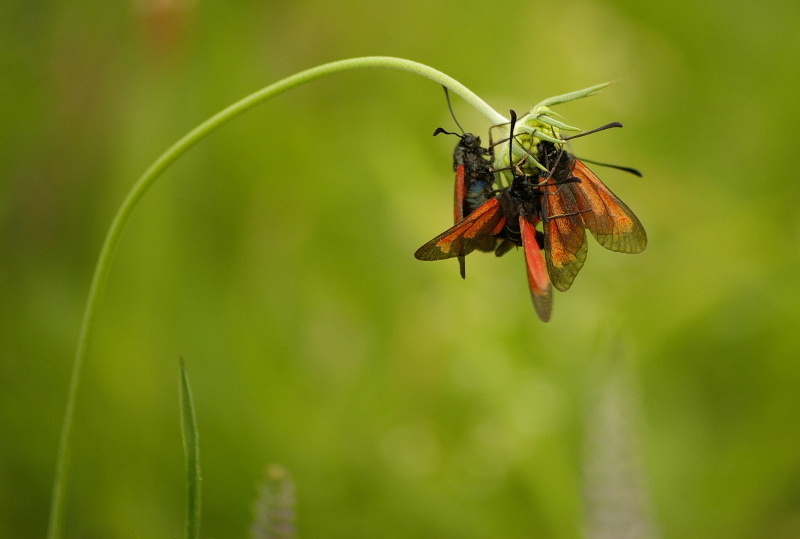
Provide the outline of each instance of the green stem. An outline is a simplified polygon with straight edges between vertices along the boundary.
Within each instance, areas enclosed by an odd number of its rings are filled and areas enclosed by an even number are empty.
[[[178,141],[159,157],[142,175],[127,195],[115,216],[107,234],[96,265],[84,313],[70,379],[66,407],[59,444],[49,520],[48,539],[58,539],[61,535],[65,505],[65,495],[68,473],[74,411],[84,361],[98,306],[102,297],[114,255],[125,227],[134,209],[144,194],[166,168],[206,136],[237,116],[264,101],[305,83],[333,74],[354,69],[369,68],[386,68],[407,71],[430,79],[446,87],[452,92],[460,96],[494,124],[502,124],[508,121],[472,92],[456,80],[428,66],[404,59],[389,57],[363,57],[329,63],[301,72],[270,85],[246,97],[221,111],[198,126]]]
[[[199,443],[196,418],[192,394],[185,363],[181,357],[180,366],[180,405],[182,424],[182,435],[187,476],[187,492],[186,539],[195,539],[199,538],[201,483],[199,456]]]

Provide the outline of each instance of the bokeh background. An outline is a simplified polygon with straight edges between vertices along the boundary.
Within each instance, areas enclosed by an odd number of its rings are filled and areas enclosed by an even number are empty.
[[[601,95],[558,107],[568,122],[587,129],[615,120],[627,127],[574,141],[577,155],[641,168],[644,179],[601,168],[598,175],[638,214],[650,234],[649,249],[637,257],[607,252],[592,241],[586,265],[568,294],[557,294],[552,322],[540,324],[529,301],[521,253],[469,256],[467,281],[461,281],[455,261],[418,263],[413,250],[451,224],[453,137],[430,137],[436,127],[454,128],[439,86],[403,72],[367,69],[320,80],[267,102],[213,134],[167,171],[135,212],[117,254],[91,345],[79,399],[65,535],[77,538],[177,537],[182,533],[185,490],[179,421],[178,357],[185,358],[194,389],[203,454],[203,537],[247,537],[259,484],[271,462],[285,467],[296,485],[299,535],[308,538],[505,537],[800,538],[800,184],[796,177],[800,12],[794,2],[643,2],[587,0],[556,2],[438,2],[147,0],[31,3],[14,0],[0,3],[0,96],[0,536],[19,539],[43,537],[70,369],[91,275],[105,232],[126,191],[159,153],[199,122],[248,93],[300,70],[345,57],[384,54],[425,62],[463,82],[501,112],[526,110],[545,97],[616,79]],[[486,135],[488,122],[456,98],[454,107],[465,129]]]

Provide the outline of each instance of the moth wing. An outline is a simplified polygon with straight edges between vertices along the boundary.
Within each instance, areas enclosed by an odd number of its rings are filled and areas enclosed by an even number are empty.
[[[636,216],[589,168],[578,159],[575,159],[571,174],[580,181],[566,184],[572,192],[585,227],[589,229],[599,244],[607,249],[618,252],[635,254],[644,251],[647,245],[647,236],[643,226]]]
[[[490,239],[502,230],[505,220],[499,200],[495,196],[484,203],[463,220],[425,244],[416,251],[414,256],[420,260],[432,261],[467,255]]]
[[[568,290],[586,260],[588,249],[582,214],[571,187],[573,183],[559,184],[549,183],[544,187],[543,204],[543,217],[544,249],[548,273],[553,286],[561,292]]]
[[[534,225],[524,218],[520,216],[520,226],[521,240],[525,255],[527,275],[532,300],[538,316],[544,322],[549,321],[552,308],[552,289],[545,263],[542,257],[541,247],[536,240],[536,231]]]
[[[456,171],[456,179],[454,189],[454,223],[457,224],[464,219],[464,207],[466,195],[465,174],[465,165],[462,163],[457,166]],[[463,280],[466,276],[465,257],[459,254],[458,259],[460,274]]]

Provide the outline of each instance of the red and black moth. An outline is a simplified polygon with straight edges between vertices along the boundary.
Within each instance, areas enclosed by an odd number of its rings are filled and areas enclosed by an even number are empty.
[[[585,261],[588,249],[585,230],[589,230],[600,244],[609,250],[626,253],[640,253],[646,248],[647,238],[644,228],[633,213],[583,162],[552,142],[542,140],[536,148],[544,169],[534,174],[524,174],[519,165],[511,167],[513,180],[509,186],[498,191],[452,227],[418,249],[414,256],[421,260],[436,260],[465,256],[476,249],[497,245],[495,252],[499,256],[508,251],[511,245],[521,246],[524,250],[528,281],[535,310],[542,321],[549,321],[552,308],[552,286],[561,291],[568,290]],[[515,115],[512,110],[511,132],[514,132]],[[541,231],[536,229],[541,222]]]
[[[536,225],[540,222],[542,214],[542,191],[534,177],[515,173],[513,183],[482,204],[464,219],[417,250],[414,257],[421,260],[437,260],[466,255],[481,246],[496,245],[495,252],[499,257],[509,250],[512,245],[522,246],[524,251],[529,285],[534,306],[539,317],[544,321],[549,320],[552,306],[552,292],[542,252],[544,241],[542,233],[536,230]]]
[[[454,224],[460,222],[494,195],[494,183],[495,175],[488,157],[492,153],[489,149],[481,147],[481,138],[471,133],[460,135],[450,132],[438,127],[433,136],[441,133],[459,136],[459,140],[453,152],[453,168],[456,174],[454,189]],[[475,247],[482,251],[493,251],[497,240],[491,237],[487,237]],[[458,255],[461,278],[466,278],[465,261],[465,255]]]
[[[548,142],[541,142],[539,146],[539,152],[550,171],[542,185],[544,250],[548,274],[554,287],[561,292],[569,289],[585,261],[588,249],[585,230],[589,230],[599,244],[611,251],[634,254],[644,251],[647,245],[647,236],[642,224],[631,210],[578,158]]]

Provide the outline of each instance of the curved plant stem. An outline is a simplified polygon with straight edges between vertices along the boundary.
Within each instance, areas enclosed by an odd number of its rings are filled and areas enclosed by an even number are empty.
[[[237,116],[266,100],[305,83],[333,74],[354,69],[367,68],[386,68],[407,71],[430,79],[446,87],[480,112],[495,125],[508,121],[476,95],[456,80],[428,66],[408,60],[390,57],[363,57],[329,63],[301,72],[270,85],[244,98],[221,111],[201,124],[179,140],[158,158],[142,175],[127,195],[115,216],[103,244],[94,272],[84,313],[73,365],[58,452],[48,529],[48,539],[58,539],[61,535],[73,424],[73,418],[83,365],[98,306],[104,291],[112,261],[124,229],[134,209],[144,194],[166,168],[206,136]]]

